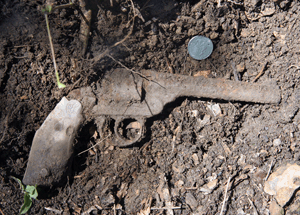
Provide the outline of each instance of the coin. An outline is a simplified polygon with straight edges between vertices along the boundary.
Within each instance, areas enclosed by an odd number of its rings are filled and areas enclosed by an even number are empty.
[[[212,41],[208,38],[203,36],[195,36],[189,41],[188,46],[188,51],[191,57],[197,60],[201,60],[205,59],[210,56],[213,50],[213,45]]]

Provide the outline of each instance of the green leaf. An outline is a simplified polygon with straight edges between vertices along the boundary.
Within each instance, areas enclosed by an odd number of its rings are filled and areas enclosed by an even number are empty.
[[[25,191],[25,187],[22,183],[20,179],[17,178],[12,176],[12,178],[18,182],[22,191]]]
[[[20,210],[20,214],[25,214],[30,208],[32,204],[32,200],[29,194],[27,193],[25,193],[24,196],[24,203],[21,208]]]
[[[30,198],[32,198],[36,199],[38,196],[38,194],[36,186],[28,185],[27,184],[25,191],[29,194]]]
[[[58,81],[57,84],[58,84],[58,88],[65,88],[67,86]]]

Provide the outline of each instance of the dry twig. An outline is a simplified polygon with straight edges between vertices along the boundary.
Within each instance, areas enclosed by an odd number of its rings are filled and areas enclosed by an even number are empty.
[[[63,211],[61,210],[56,209],[48,207],[45,207],[46,210],[54,212],[56,214],[62,214]]]
[[[221,210],[220,215],[222,215],[224,210],[227,197],[227,194],[230,182],[231,178],[230,176],[228,179],[226,188],[223,202]]]
[[[247,195],[247,197],[250,203],[253,208],[254,212],[253,214],[255,215],[259,215],[258,214],[257,210],[254,204],[250,199]]]
[[[112,135],[110,134],[103,139],[91,147],[77,154],[78,157],[79,155],[84,153],[95,147],[105,140]]]
[[[265,179],[266,182],[270,174],[271,170],[273,166],[273,161],[275,160],[272,160],[268,173]]]
[[[267,64],[267,62],[265,62],[262,68],[255,78],[252,80],[252,84],[253,83],[262,75]]]
[[[1,214],[4,215],[3,211],[0,209]]]

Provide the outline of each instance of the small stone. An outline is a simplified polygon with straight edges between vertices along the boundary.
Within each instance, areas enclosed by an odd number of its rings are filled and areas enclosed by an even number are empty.
[[[175,182],[175,186],[180,187],[182,187],[184,183],[182,180],[177,180],[179,181]]]
[[[209,194],[217,187],[218,183],[218,179],[215,179],[211,181],[206,184],[202,187],[199,188],[199,190],[205,194]]]
[[[277,147],[281,145],[281,143],[282,143],[280,139],[278,138],[279,139],[274,139],[273,142],[273,146]]]
[[[267,7],[262,11],[260,12],[265,16],[269,16],[275,13],[275,5],[274,4],[270,4],[271,6],[272,7]]]
[[[215,179],[206,184],[209,189],[212,190],[213,190],[217,187],[218,179]]]
[[[197,154],[193,154],[192,156],[194,163],[196,166],[200,163],[199,160],[198,155]]]
[[[175,33],[177,34],[181,34],[182,28],[179,26],[178,26]]]
[[[197,200],[196,199],[193,195],[194,194],[192,194],[188,192],[186,195],[185,200],[188,205],[193,209],[191,210],[195,210],[197,208],[198,204]]]
[[[286,164],[285,166],[281,166],[277,171],[271,174],[269,178],[266,182],[265,184],[264,191],[269,194],[275,196],[275,198],[280,206],[284,207],[286,203],[290,200],[294,193],[296,189],[300,188],[300,166],[296,164]]]
[[[221,114],[221,109],[219,105],[220,104],[213,104],[215,105],[209,104],[206,106],[210,109],[214,116],[217,116]]]
[[[197,32],[195,29],[191,28],[188,30],[188,36],[194,36],[198,33]]]
[[[239,164],[237,165],[244,166],[246,163],[246,156],[242,154],[241,153],[240,157],[237,162]]]
[[[213,39],[211,40],[218,38],[219,36],[220,35],[216,32],[212,32],[209,37],[211,38],[209,39]]]
[[[272,201],[269,207],[270,215],[284,215],[284,209],[277,204],[276,201]]]

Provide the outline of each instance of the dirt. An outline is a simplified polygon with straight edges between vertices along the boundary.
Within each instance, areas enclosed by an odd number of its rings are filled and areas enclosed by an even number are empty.
[[[125,148],[112,146],[100,136],[93,117],[86,118],[76,138],[72,172],[63,186],[40,189],[38,200],[34,200],[29,214],[136,214],[151,209],[151,214],[217,214],[221,212],[228,179],[231,179],[223,212],[227,214],[256,214],[268,214],[272,197],[263,191],[264,180],[273,162],[272,171],[285,163],[300,163],[299,143],[300,134],[299,91],[300,3],[296,1],[239,0],[235,1],[192,1],[158,0],[140,1],[136,0],[88,1],[85,10],[92,9],[91,29],[86,54],[82,56],[84,45],[79,32],[83,21],[77,8],[68,8],[56,10],[49,14],[50,27],[61,81],[67,88],[58,89],[56,82],[44,14],[40,11],[45,5],[45,1],[5,0],[0,3],[0,177],[0,214],[17,214],[23,202],[23,195],[18,184],[12,177],[23,178],[34,134],[57,103],[73,89],[90,86],[94,91],[106,72],[125,67],[137,71],[149,69],[159,72],[193,76],[202,75],[212,78],[221,78],[244,82],[271,83],[280,87],[281,101],[278,105],[183,97],[166,106],[162,113],[147,121],[145,138],[137,144]],[[187,43],[194,35],[202,35],[212,39],[214,46],[213,55],[202,61],[193,60],[187,53]],[[286,214],[297,214],[300,199],[298,191],[285,208]],[[221,109],[219,114],[211,110],[212,105]],[[85,153],[78,154],[95,144],[99,144]],[[235,78],[236,71],[241,75],[240,81]],[[65,4],[69,1],[58,1],[55,5]]]

